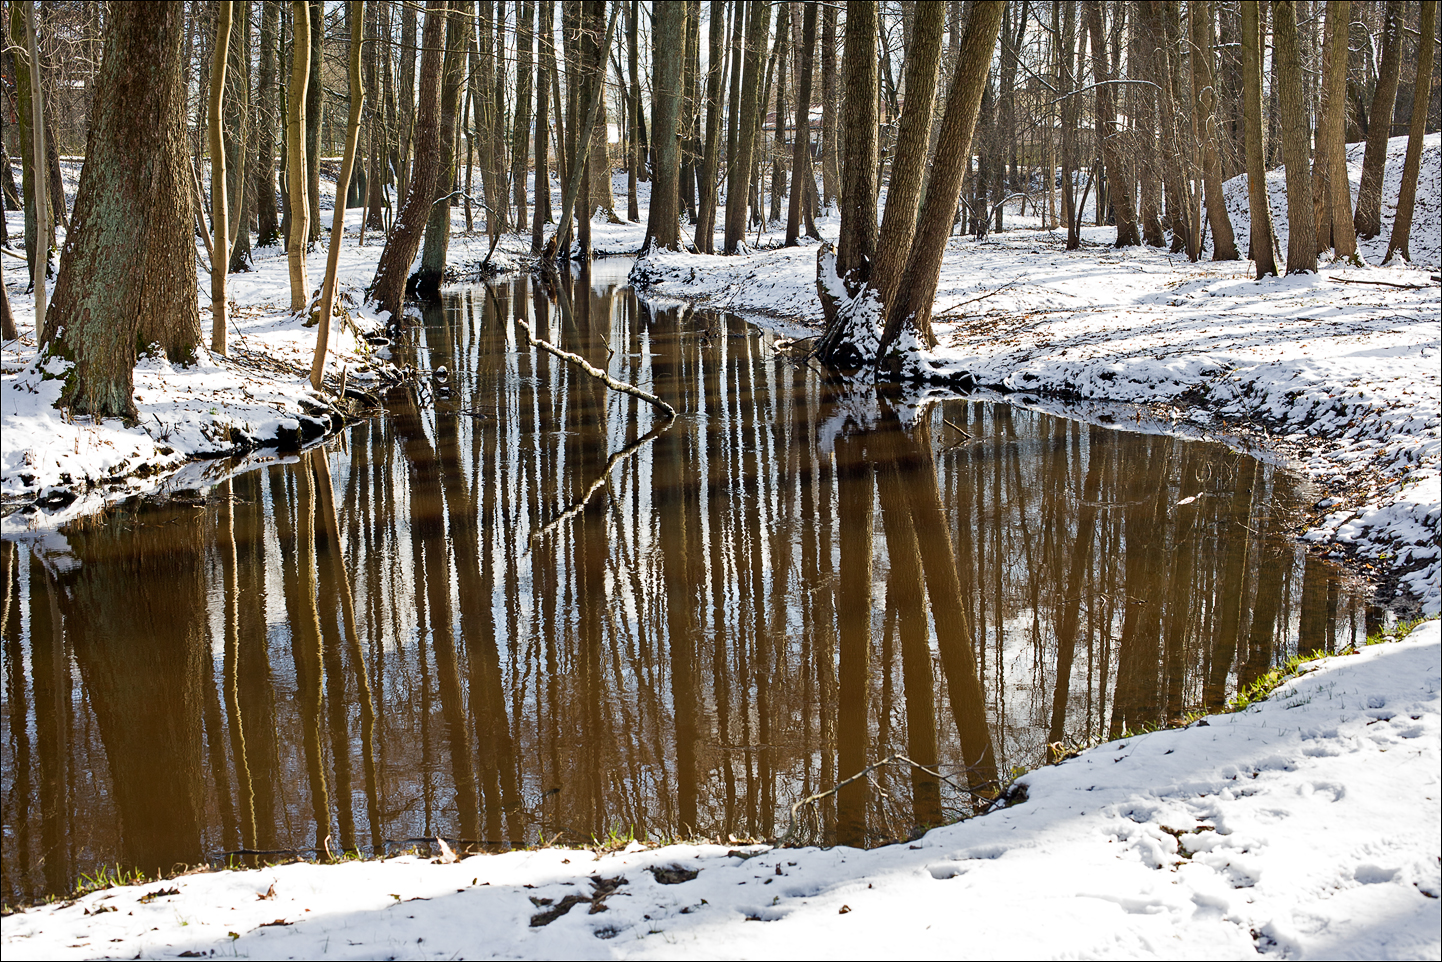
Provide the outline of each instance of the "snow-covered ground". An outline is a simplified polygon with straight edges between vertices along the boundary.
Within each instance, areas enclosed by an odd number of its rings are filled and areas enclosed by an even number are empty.
[[[678,844],[606,854],[556,848],[452,859],[413,856],[329,866],[303,864],[196,875],[97,892],[71,902],[33,908],[0,921],[5,959],[158,958],[215,954],[271,958],[947,957],[1131,957],[1437,958],[1442,949],[1439,777],[1442,755],[1442,623],[1433,619],[1401,641],[1326,659],[1244,711],[1102,745],[1058,765],[1023,775],[1012,807],[931,832],[915,842],[872,850]]]
[[[254,248],[254,271],[228,275],[230,332],[228,358],[208,351],[211,320],[209,286],[203,248],[197,272],[203,345],[194,365],[173,364],[162,355],[140,359],[134,377],[138,423],[129,427],[117,419],[72,418],[57,408],[66,362],[36,358],[34,301],[21,259],[4,257],[4,281],[21,337],[4,343],[0,361],[0,425],[4,434],[0,459],[0,498],[8,505],[40,501],[44,514],[10,515],[4,527],[52,525],[98,509],[108,501],[165,485],[172,471],[197,458],[216,458],[271,442],[283,425],[293,429],[306,419],[327,420],[344,375],[348,387],[374,387],[385,365],[354,330],[374,330],[386,320],[361,301],[383,248],[383,238],[371,230],[363,247],[358,246],[362,210],[349,210],[339,264],[339,309],[334,319],[326,370],[327,394],[313,392],[308,381],[317,330],[290,310],[288,262],[279,247]],[[456,267],[480,262],[489,247],[485,233],[464,233],[463,215],[457,210],[449,262]],[[315,289],[323,281],[327,239],[308,255],[308,274]],[[492,261],[511,268],[522,240],[513,237]],[[323,223],[331,223],[334,183],[322,180]],[[7,212],[10,237],[24,236],[21,212]],[[75,171],[67,183],[73,197]]]

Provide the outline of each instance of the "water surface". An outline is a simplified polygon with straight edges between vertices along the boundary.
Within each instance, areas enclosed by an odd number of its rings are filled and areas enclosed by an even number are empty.
[[[951,400],[918,409],[824,379],[734,316],[640,304],[610,268],[548,295],[524,278],[452,291],[394,354],[427,373],[418,385],[391,392],[387,416],[355,426],[330,444],[165,503],[136,500],[32,541],[6,542],[3,665],[4,899],[64,892],[102,864],[159,871],[245,852],[388,852],[437,835],[483,849],[610,836],[775,838],[790,829],[790,806],[889,756],[907,756],[802,809],[795,840],[876,845],[970,813],[1051,750],[1167,722],[1226,697],[1294,651],[1345,646],[1363,630],[1365,593],[1295,544],[1306,494],[1295,475],[1214,444],[1095,426],[985,400]],[[674,423],[527,345],[517,315],[558,344],[669,400],[682,414]]]

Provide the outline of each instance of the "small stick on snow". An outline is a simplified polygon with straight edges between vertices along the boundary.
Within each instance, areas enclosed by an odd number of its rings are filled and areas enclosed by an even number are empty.
[[[1377,280],[1331,276],[1332,280],[1346,283],[1361,284],[1365,284],[1405,289],[1426,289],[1432,285],[1420,284],[1407,284]]]

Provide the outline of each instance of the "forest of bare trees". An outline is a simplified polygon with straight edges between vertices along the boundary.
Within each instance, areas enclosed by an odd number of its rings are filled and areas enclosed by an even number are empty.
[[[1005,230],[1011,217],[1035,218],[1079,247],[1082,222],[1115,226],[1115,245],[1165,246],[1192,259],[1250,257],[1259,274],[1316,270],[1319,258],[1357,261],[1356,238],[1379,233],[1387,137],[1412,137],[1388,256],[1407,256],[1421,136],[1438,126],[1435,5],[1401,0],[1216,2],[792,2],[588,0],[299,2],[198,0],[143,12],[97,0],[6,2],[3,194],[8,208],[25,207],[24,245],[43,339],[79,364],[66,396],[80,411],[126,415],[136,346],[156,341],[181,360],[200,344],[200,299],[188,283],[196,256],[210,277],[211,350],[226,352],[225,273],[246,272],[257,246],[284,244],[291,260],[291,308],[330,319],[335,271],[308,264],[332,221],[321,180],[341,180],[335,196],[364,213],[358,242],[384,244],[369,295],[396,318],[408,292],[432,297],[444,277],[454,210],[468,231],[529,234],[532,254],[551,262],[590,257],[592,219],[646,221],[646,246],[706,253],[818,239],[817,219],[839,215],[839,242],[818,252],[818,281],[829,324],[818,354],[848,368],[931,344],[930,304],[946,237]],[[1276,250],[1261,172],[1286,169],[1287,252]],[[1250,172],[1251,236],[1236,238],[1220,185]],[[1346,143],[1366,142],[1356,210],[1343,172]],[[114,285],[140,250],[146,269]],[[52,250],[46,282],[36,248]],[[56,263],[56,226],[68,231]]]

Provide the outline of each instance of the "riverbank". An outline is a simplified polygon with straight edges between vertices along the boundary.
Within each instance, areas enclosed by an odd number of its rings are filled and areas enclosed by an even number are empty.
[[[1019,779],[1012,807],[930,832],[915,842],[871,850],[677,844],[649,849],[636,844],[610,854],[551,848],[453,860],[445,852],[327,866],[299,863],[251,871],[206,873],[94,892],[72,902],[32,908],[0,921],[6,959],[167,958],[231,954],[273,958],[779,957],[804,954],[840,958],[934,954],[949,957],[1171,956],[1435,958],[1441,949],[1438,777],[1442,754],[1442,622],[1432,620],[1401,641],[1321,660],[1245,710],[1102,745]]]

